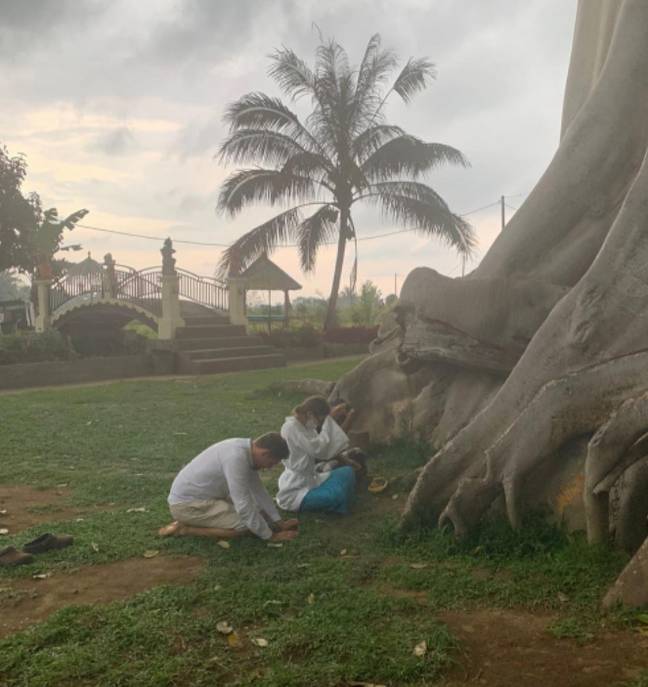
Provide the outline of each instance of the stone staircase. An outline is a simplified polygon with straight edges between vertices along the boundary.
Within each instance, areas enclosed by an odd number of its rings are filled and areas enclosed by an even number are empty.
[[[264,345],[260,337],[246,334],[244,325],[231,325],[226,316],[215,314],[190,314],[184,311],[185,326],[176,330],[175,346],[177,358],[177,372],[196,375],[286,366],[285,356],[272,346]]]

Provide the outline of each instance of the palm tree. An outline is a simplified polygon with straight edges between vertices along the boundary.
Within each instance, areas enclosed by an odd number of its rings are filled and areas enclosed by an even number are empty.
[[[224,118],[231,131],[218,152],[222,163],[254,163],[260,166],[235,171],[222,183],[217,209],[235,217],[246,205],[258,202],[292,206],[238,238],[224,253],[218,268],[221,274],[236,274],[259,256],[288,241],[296,241],[303,271],[313,271],[319,246],[336,240],[337,254],[324,329],[334,326],[336,305],[347,242],[357,236],[350,209],[358,201],[374,202],[386,216],[424,234],[441,237],[463,254],[469,254],[474,243],[472,228],[460,217],[452,213],[441,196],[419,179],[441,163],[468,165],[459,150],[439,143],[428,143],[406,133],[399,127],[385,123],[384,105],[393,93],[407,103],[435,77],[434,65],[426,59],[409,59],[386,92],[384,83],[397,64],[395,53],[382,48],[378,33],[370,39],[359,68],[351,68],[346,51],[335,41],[322,42],[317,49],[314,70],[287,47],[273,52],[269,74],[292,100],[308,96],[313,110],[303,123],[281,100],[259,92],[248,93],[228,107]]]

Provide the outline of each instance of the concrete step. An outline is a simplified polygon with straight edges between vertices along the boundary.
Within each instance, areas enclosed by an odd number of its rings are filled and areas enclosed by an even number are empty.
[[[192,316],[184,318],[185,326],[190,328],[195,326],[206,325],[216,326],[225,325],[229,325],[229,319],[225,316],[214,315],[210,316]]]
[[[192,361],[191,365],[193,369],[193,374],[204,374],[250,370],[286,366],[286,361],[285,356],[281,354],[270,354],[264,355],[209,359]]]
[[[182,353],[192,361],[211,359],[230,358],[234,357],[266,355],[273,354],[277,352],[274,347],[261,345],[259,346],[251,345],[253,346],[239,346],[231,348],[216,348],[185,351]]]
[[[235,336],[226,336],[208,339],[202,338],[182,338],[175,341],[176,350],[181,351],[205,350],[207,349],[239,347],[246,348],[252,346],[258,346],[263,345],[262,339],[257,336],[237,335]]]
[[[216,325],[202,325],[181,327],[176,330],[176,337],[178,340],[189,339],[198,339],[245,335],[245,327],[241,325],[221,324]]]
[[[181,300],[180,303],[180,311],[183,318],[195,316],[201,317],[206,316],[206,317],[215,315],[219,316],[221,315],[227,317],[228,315],[225,311],[215,310],[206,306],[191,301]]]

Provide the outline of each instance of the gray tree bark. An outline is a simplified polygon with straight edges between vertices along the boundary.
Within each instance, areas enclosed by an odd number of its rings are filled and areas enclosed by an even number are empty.
[[[543,502],[563,516],[566,503],[575,504],[576,524],[580,515],[591,540],[601,540],[611,531],[628,547],[645,533],[648,498],[639,499],[636,485],[646,485],[643,435],[648,431],[648,189],[648,3],[644,0],[580,0],[564,103],[561,142],[545,174],[474,272],[462,279],[448,279],[427,268],[417,268],[406,278],[395,314],[383,322],[372,356],[338,382],[332,396],[344,398],[360,409],[360,427],[381,441],[403,432],[420,432],[438,449],[425,466],[402,515],[405,526],[424,521],[450,523],[460,535],[474,525],[495,504],[502,501],[513,525],[518,525],[523,508]]]

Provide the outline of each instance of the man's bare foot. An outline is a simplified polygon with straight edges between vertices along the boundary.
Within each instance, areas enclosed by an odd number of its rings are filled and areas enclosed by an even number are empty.
[[[162,537],[167,537],[179,535],[181,533],[182,525],[177,521],[175,521],[170,524],[158,530],[158,535]]]
[[[274,542],[278,542],[289,541],[294,539],[298,536],[298,532],[295,530],[287,530],[285,531],[275,532],[271,537],[270,541]]]

